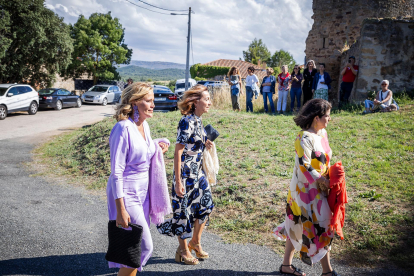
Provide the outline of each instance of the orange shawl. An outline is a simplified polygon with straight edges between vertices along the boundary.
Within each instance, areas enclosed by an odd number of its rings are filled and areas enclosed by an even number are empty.
[[[348,203],[347,195],[346,190],[345,173],[341,161],[339,161],[330,167],[329,171],[330,183],[330,191],[328,197],[328,203],[330,208],[333,213],[333,216],[331,220],[331,224],[332,230],[335,230],[342,240],[344,239],[342,229],[344,224],[345,214],[345,204]]]

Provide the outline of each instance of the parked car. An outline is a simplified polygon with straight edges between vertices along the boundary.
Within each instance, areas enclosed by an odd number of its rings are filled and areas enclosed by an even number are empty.
[[[39,97],[37,91],[33,89],[30,85],[22,84],[0,84],[0,120],[4,120],[9,113],[20,111],[27,111],[31,115],[37,114],[39,103]]]
[[[86,92],[81,96],[81,99],[83,103],[87,103],[100,104],[104,106],[108,104],[109,103],[115,103],[119,102],[119,98],[121,97],[121,91],[119,87],[115,85],[94,85]]]
[[[53,108],[56,110],[60,110],[64,107],[75,107],[79,108],[82,106],[82,102],[79,96],[67,90],[59,88],[45,88],[47,89],[42,89],[38,91],[39,95],[39,108]]]
[[[175,90],[175,94],[179,97],[181,97],[185,91],[185,79],[180,79],[176,81]],[[197,84],[195,80],[190,78],[189,77],[188,84],[188,89],[196,85]]]
[[[208,86],[206,85],[211,81],[205,80],[201,81],[197,81],[197,84]]]
[[[177,106],[178,98],[176,94],[171,91],[168,87],[159,85],[153,85],[154,93],[154,102],[155,106],[154,110],[157,111],[170,111],[177,110]]]
[[[227,82],[219,81],[209,80],[205,80],[207,81],[198,81],[197,84],[199,84],[209,87],[213,87],[228,86],[228,83]]]

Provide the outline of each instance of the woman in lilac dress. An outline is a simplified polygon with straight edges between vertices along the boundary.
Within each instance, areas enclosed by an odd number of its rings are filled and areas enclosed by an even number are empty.
[[[138,269],[140,272],[143,267],[151,256],[153,249],[153,245],[149,228],[150,224],[150,204],[148,188],[149,182],[149,172],[151,160],[157,149],[150,135],[150,130],[148,124],[145,120],[153,116],[154,100],[153,88],[149,85],[144,83],[135,83],[128,86],[122,93],[122,102],[117,108],[115,116],[118,122],[112,129],[109,140],[111,161],[111,174],[108,181],[107,188],[107,202],[108,206],[109,220],[116,220],[117,227],[128,228],[129,222],[143,226],[141,265]],[[109,262],[109,268],[120,268],[118,275],[136,275],[137,269],[133,268],[117,263]],[[168,149],[168,144],[164,143],[158,143],[164,154]]]

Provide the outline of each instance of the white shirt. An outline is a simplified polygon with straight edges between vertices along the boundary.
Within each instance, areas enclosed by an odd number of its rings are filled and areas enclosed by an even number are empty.
[[[324,78],[324,74],[320,75],[319,76],[319,80],[317,85],[317,89],[328,89],[328,86],[325,84],[321,84],[321,82],[325,82]]]
[[[246,86],[250,86],[253,90],[258,89],[257,85],[257,81],[258,83],[259,81],[258,77],[254,74],[250,75],[249,74],[246,78]]]
[[[381,89],[380,93],[383,95],[379,95],[379,97],[380,101],[384,101],[387,97],[389,93],[389,90],[388,90],[384,92]],[[390,106],[392,102],[392,97],[389,97],[391,98],[387,101],[382,103],[386,106]]]

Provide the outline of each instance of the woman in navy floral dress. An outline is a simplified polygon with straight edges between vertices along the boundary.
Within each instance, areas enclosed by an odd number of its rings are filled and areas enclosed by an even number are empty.
[[[192,256],[191,251],[195,251],[197,257],[205,259],[209,257],[208,253],[203,251],[200,244],[202,232],[214,207],[210,187],[202,167],[204,149],[212,147],[212,142],[207,140],[205,130],[201,119],[201,115],[209,110],[211,103],[209,94],[206,87],[201,85],[197,85],[184,93],[182,100],[178,105],[183,115],[179,123],[177,130],[177,137],[174,160],[174,172],[172,192],[172,197],[173,217],[157,227],[161,234],[172,236],[178,236],[179,243],[180,245],[176,253],[176,261],[192,265],[198,264],[198,260]],[[186,238],[192,238],[187,246]]]

